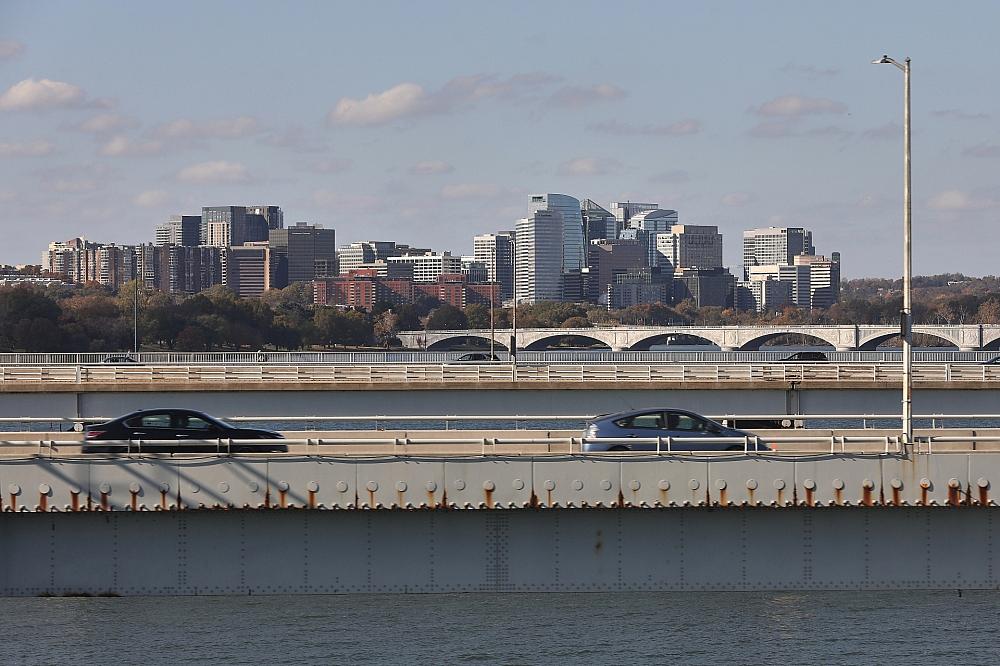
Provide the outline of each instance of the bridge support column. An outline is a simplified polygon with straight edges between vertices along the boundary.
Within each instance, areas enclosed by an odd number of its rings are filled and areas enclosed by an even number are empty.
[[[842,352],[851,351],[855,351],[856,349],[855,347],[843,346],[839,346],[835,347],[835,351]]]

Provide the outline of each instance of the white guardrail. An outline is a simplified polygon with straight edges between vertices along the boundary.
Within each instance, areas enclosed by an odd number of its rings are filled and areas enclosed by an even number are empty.
[[[538,383],[645,382],[868,382],[900,382],[903,369],[897,364],[875,363],[773,363],[711,364],[575,364],[515,365],[496,363],[492,364],[283,365],[216,365],[0,366],[0,384],[68,383],[72,384],[229,383],[263,383],[274,382],[348,384],[414,384],[516,382]],[[944,382],[959,381],[1000,382],[1000,365],[950,364],[915,364],[913,375],[915,381]]]

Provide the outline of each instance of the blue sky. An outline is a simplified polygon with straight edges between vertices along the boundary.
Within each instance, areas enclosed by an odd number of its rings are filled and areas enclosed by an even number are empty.
[[[890,66],[868,64],[883,53],[913,58],[914,272],[996,274],[1000,231],[1000,51],[994,42],[1000,3],[737,2],[177,2],[5,2],[0,5],[0,204],[3,210],[0,263],[34,262],[49,241],[77,237],[131,243],[151,240],[153,226],[171,214],[199,212],[201,205],[279,204],[289,222],[308,221],[337,229],[338,243],[379,238],[469,253],[473,234],[512,228],[530,192],[564,192],[584,199],[653,201],[678,210],[683,223],[718,225],[724,234],[726,262],[738,268],[742,229],[769,224],[813,228],[818,253],[842,252],[845,277],[890,276],[901,273],[902,74]]]

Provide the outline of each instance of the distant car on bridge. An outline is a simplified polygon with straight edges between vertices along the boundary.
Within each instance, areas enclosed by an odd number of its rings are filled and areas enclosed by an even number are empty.
[[[779,362],[797,363],[818,362],[826,362],[830,360],[824,352],[814,351],[799,351],[779,360]]]
[[[132,441],[159,441],[165,443],[150,444],[142,443],[139,449],[144,452],[157,453],[216,453],[220,451],[233,453],[262,452],[266,453],[287,452],[287,444],[272,441],[285,438],[275,431],[237,427],[223,420],[197,411],[171,408],[136,411],[104,423],[87,425],[84,430],[83,453],[124,453],[130,450]],[[244,442],[230,446],[221,444],[219,440],[273,440],[259,443]]]
[[[670,449],[681,451],[736,451],[746,449],[745,437],[755,437],[750,433],[725,426],[693,412],[675,409],[645,409],[602,416],[589,421],[584,433],[583,452],[623,451],[657,451],[657,442],[646,442],[628,443],[628,439],[685,438],[699,438],[707,441],[701,442],[670,442]],[[761,444],[755,449],[756,440],[752,440],[750,446],[752,450],[769,450],[768,446]],[[661,441],[660,450],[666,450],[667,444]],[[733,441],[736,437],[745,441]]]
[[[463,355],[449,362],[450,363],[485,363],[496,362],[502,360],[495,354],[479,352],[471,352]]]

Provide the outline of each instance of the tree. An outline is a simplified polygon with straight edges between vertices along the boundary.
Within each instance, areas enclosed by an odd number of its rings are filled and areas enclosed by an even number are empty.
[[[376,341],[388,349],[393,341],[396,337],[398,319],[397,315],[390,310],[386,310],[373,319],[373,333]]]
[[[490,313],[489,308],[485,305],[477,303],[467,305],[464,309],[464,313],[467,321],[468,328],[473,329],[488,329],[490,326]]]
[[[467,328],[467,322],[465,314],[459,309],[449,304],[445,303],[432,311],[428,316],[426,326],[428,330],[459,330]]]

